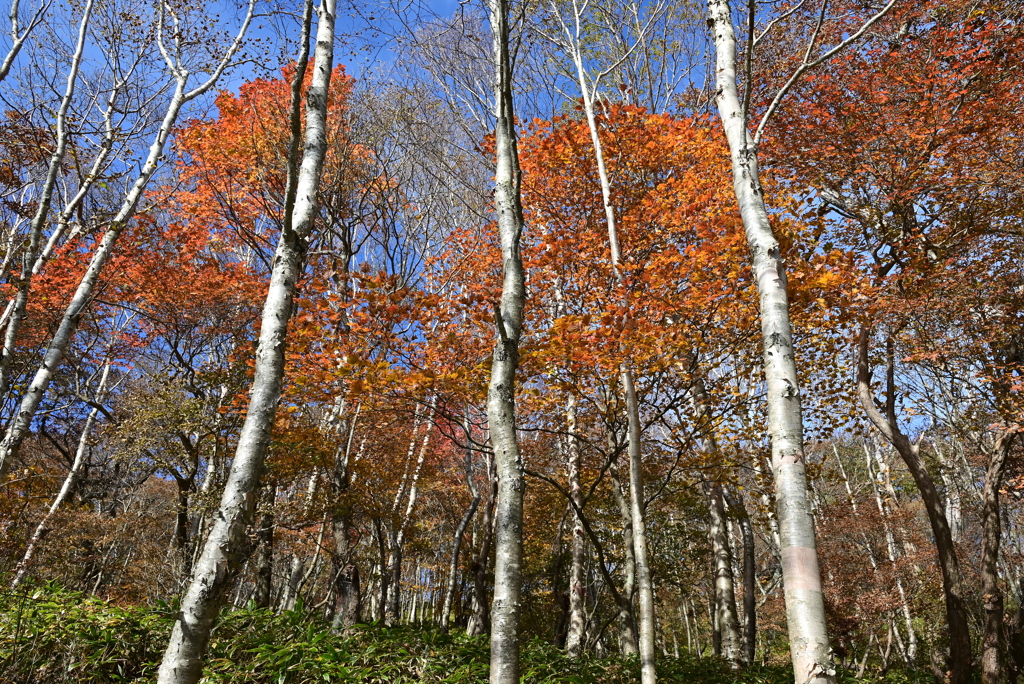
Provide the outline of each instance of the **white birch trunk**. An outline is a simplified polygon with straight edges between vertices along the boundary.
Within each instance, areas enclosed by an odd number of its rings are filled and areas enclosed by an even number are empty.
[[[6,396],[10,380],[10,369],[18,333],[26,312],[32,276],[43,229],[48,218],[57,181],[70,137],[67,128],[67,116],[75,91],[86,41],[87,33],[93,6],[93,0],[88,0],[82,11],[75,50],[72,57],[65,90],[55,118],[55,145],[41,192],[37,208],[29,227],[28,244],[22,255],[23,263],[13,307],[6,328],[0,360],[0,396]]]
[[[202,673],[202,665],[211,630],[231,579],[237,569],[239,552],[245,531],[252,516],[272,427],[282,387],[287,326],[293,310],[293,300],[307,243],[315,218],[317,190],[327,149],[326,123],[329,88],[333,68],[335,0],[322,0],[319,9],[312,79],[307,95],[305,140],[301,163],[294,186],[294,207],[286,216],[274,260],[269,288],[264,306],[249,405],[215,523],[210,531],[183,598],[158,673],[157,684],[196,684]],[[293,126],[293,141],[289,162],[289,179],[294,178],[295,126]],[[300,87],[293,87],[292,116],[296,116]],[[295,82],[301,85],[305,62],[300,62]]]
[[[46,350],[43,360],[28,387],[0,445],[0,481],[10,468],[13,456],[28,433],[34,415],[77,329],[80,319],[91,302],[103,268],[112,256],[116,242],[133,216],[148,184],[155,172],[181,109],[186,103],[209,91],[217,82],[239,48],[254,13],[255,0],[250,0],[247,13],[238,34],[211,75],[195,89],[186,90],[189,73],[181,64],[174,61],[163,48],[162,19],[158,32],[158,40],[169,69],[175,75],[176,85],[172,97],[141,170],[95,250],[87,268]]]
[[[767,388],[768,418],[771,441],[790,647],[796,684],[833,684],[835,672],[828,638],[812,514],[808,496],[803,446],[802,415],[790,320],[784,261],[769,221],[759,176],[756,148],[748,132],[745,114],[737,92],[736,47],[731,14],[727,0],[709,0],[710,22],[716,50],[717,105],[731,152],[734,188],[743,221],[760,299],[764,370]]]
[[[30,540],[22,559],[17,566],[11,585],[12,590],[16,588],[24,578],[35,554],[48,531],[51,519],[70,494],[74,487],[84,465],[89,439],[99,413],[99,408],[93,408],[88,415],[79,440],[74,460],[61,488],[47,512],[36,528]],[[99,404],[103,402],[106,394],[106,386],[109,375],[110,365],[109,361],[105,364],[94,400]]]
[[[519,624],[521,612],[521,599],[524,469],[516,433],[515,396],[515,376],[519,359],[519,343],[523,322],[525,298],[525,277],[520,250],[520,241],[524,225],[521,191],[521,179],[514,112],[508,0],[488,0],[491,29],[493,37],[496,160],[494,202],[501,245],[503,278],[501,300],[494,311],[498,340],[494,350],[487,399],[488,425],[498,478],[498,491],[495,512],[495,564],[491,622],[490,684],[519,684]]]
[[[624,361],[620,366],[620,379],[626,400],[629,442],[628,447],[630,479],[629,483],[633,552],[635,562],[638,598],[638,626],[642,684],[655,684],[657,680],[655,665],[655,624],[653,590],[648,555],[643,495],[641,437],[639,405],[632,374],[628,364]],[[612,269],[617,282],[621,285],[619,266],[621,260],[614,207],[611,196],[611,183],[605,161],[594,109],[594,95],[587,82],[580,45],[580,17],[577,11],[575,33],[563,26],[569,40],[593,147],[600,182],[608,235]]]
[[[581,651],[585,634],[585,571],[584,567],[585,553],[585,531],[580,516],[575,513],[575,509],[582,509],[584,503],[580,478],[581,454],[579,440],[577,436],[577,403],[575,395],[570,393],[566,410],[567,434],[567,462],[569,493],[575,503],[573,521],[570,571],[569,576],[569,614],[565,650],[571,656],[578,656]]]
[[[11,40],[11,44],[7,54],[0,65],[0,83],[6,78],[14,62],[33,30],[38,26],[49,7],[52,0],[42,3],[27,25],[22,29],[19,16],[20,0],[12,0],[9,13],[11,28],[9,33]]]

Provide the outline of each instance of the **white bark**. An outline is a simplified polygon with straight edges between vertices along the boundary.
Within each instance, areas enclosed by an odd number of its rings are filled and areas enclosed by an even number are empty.
[[[638,598],[638,625],[642,684],[655,684],[657,680],[655,665],[655,623],[653,592],[648,554],[643,496],[641,439],[642,433],[639,414],[639,403],[631,370],[627,362],[620,365],[620,379],[626,399],[629,441],[628,446],[630,479],[629,483],[633,552],[635,562]],[[574,28],[562,21],[562,26],[576,69],[599,177],[608,236],[612,270],[617,282],[621,286],[619,266],[621,259],[614,206],[612,202],[610,177],[607,170],[594,107],[596,92],[592,90],[586,76],[581,46],[582,17],[580,8],[574,4]],[[562,16],[554,9],[560,21]]]
[[[252,516],[271,431],[282,387],[287,326],[293,311],[293,301],[304,255],[315,217],[317,191],[327,149],[327,108],[330,82],[333,69],[335,0],[322,0],[318,10],[318,23],[311,83],[307,95],[305,140],[301,163],[296,178],[293,209],[286,216],[273,263],[270,283],[263,312],[249,405],[217,515],[192,574],[158,672],[158,684],[195,684],[201,676],[203,659],[213,624],[238,564],[238,555],[245,531]],[[299,86],[292,91],[292,117],[297,116]],[[294,136],[289,162],[289,176],[294,177]],[[302,84],[304,61],[296,74],[296,83]],[[293,204],[286,197],[286,206]]]
[[[18,55],[32,32],[40,23],[50,5],[52,0],[41,4],[27,25],[22,28],[19,15],[20,0],[12,0],[9,13],[11,28],[9,33],[12,42],[7,54],[0,65],[0,83],[5,79]]]
[[[10,368],[20,325],[25,316],[32,276],[42,233],[48,218],[55,189],[70,137],[67,127],[67,116],[75,91],[86,41],[87,34],[93,7],[93,0],[88,0],[83,8],[75,48],[68,73],[66,88],[55,118],[55,145],[41,191],[37,208],[30,225],[27,248],[22,254],[23,264],[12,311],[8,322],[0,355],[0,396],[6,395],[10,380]],[[0,466],[0,477],[2,477],[2,466]]]
[[[385,614],[385,622],[389,625],[397,623],[399,616],[399,602],[404,539],[417,499],[419,479],[428,448],[437,399],[436,394],[431,398],[425,432],[409,482],[406,506],[398,527],[394,530],[391,540],[391,592]],[[414,437],[412,446],[416,445]]]
[[[35,554],[47,532],[52,518],[68,497],[73,489],[84,465],[90,436],[99,412],[99,407],[92,409],[88,415],[79,440],[74,460],[61,488],[47,512],[33,533],[22,559],[17,566],[11,585],[12,590],[16,588],[24,578]],[[104,366],[95,398],[97,404],[103,403],[106,395],[106,387],[109,375],[110,365],[109,360]]]
[[[716,51],[717,104],[731,152],[734,188],[753,262],[752,266],[760,298],[764,370],[767,388],[768,415],[780,536],[788,630],[796,684],[833,684],[835,671],[828,638],[812,514],[808,495],[803,446],[802,415],[790,320],[784,261],[770,224],[759,177],[756,141],[748,133],[745,107],[740,104],[737,88],[735,35],[728,0],[708,0],[710,20]]]
[[[498,476],[498,491],[495,512],[495,564],[491,622],[490,684],[519,684],[519,628],[521,600],[524,469],[516,433],[515,398],[515,376],[519,359],[519,343],[523,323],[525,296],[525,280],[519,242],[524,226],[521,192],[521,179],[513,103],[512,62],[510,51],[509,0],[487,0],[493,39],[496,160],[494,202],[501,247],[503,279],[501,301],[494,309],[498,339],[494,351],[487,398],[488,425]]]
[[[586,603],[585,584],[585,532],[580,515],[575,513],[575,509],[582,509],[584,503],[580,476],[581,452],[577,431],[577,404],[575,395],[570,393],[566,411],[567,433],[567,462],[569,493],[574,502],[570,573],[569,574],[569,605],[568,626],[565,647],[566,652],[572,656],[577,656],[581,651],[585,634]]]
[[[157,39],[176,84],[172,97],[141,170],[95,250],[87,268],[47,348],[43,360],[28,387],[0,445],[0,481],[9,469],[13,456],[28,433],[34,415],[77,329],[79,321],[92,300],[102,270],[111,257],[117,241],[135,212],[145,190],[156,170],[181,109],[186,103],[209,91],[217,82],[241,45],[255,10],[255,0],[250,0],[247,13],[237,34],[221,60],[207,79],[191,90],[186,89],[190,74],[186,67],[166,53],[163,43],[163,6],[161,2]]]
[[[472,461],[473,452],[470,444],[471,434],[468,407],[464,427],[467,443],[464,456],[464,471],[471,498],[470,504],[458,525],[453,538],[453,549],[449,567],[449,571],[441,610],[438,623],[442,630],[447,630],[453,602],[458,571],[460,553],[466,529],[476,513],[481,499],[480,491],[475,482]]]

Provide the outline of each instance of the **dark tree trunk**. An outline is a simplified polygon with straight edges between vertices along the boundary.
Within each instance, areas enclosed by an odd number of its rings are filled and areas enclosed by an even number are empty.
[[[276,487],[271,486],[266,489],[265,500],[266,509],[260,515],[257,533],[257,543],[255,563],[255,587],[253,600],[259,608],[267,608],[271,605],[273,565],[274,517],[272,508],[276,495]]]
[[[876,428],[896,449],[907,466],[920,493],[931,526],[942,576],[950,650],[947,666],[950,684],[970,684],[973,659],[962,577],[949,523],[935,484],[920,455],[919,442],[913,442],[899,429],[896,418],[896,392],[894,384],[894,360],[891,342],[889,346],[885,410],[884,414],[876,405],[874,393],[870,386],[871,378],[868,350],[870,329],[865,326],[861,331],[858,346],[858,392],[863,409]]]
[[[1004,656],[1004,602],[997,569],[1001,534],[1001,523],[999,505],[999,492],[1014,433],[1006,432],[998,440],[990,457],[983,492],[983,534],[981,575],[983,608],[985,612],[985,621],[981,659],[983,684],[1004,684],[1007,674]]]

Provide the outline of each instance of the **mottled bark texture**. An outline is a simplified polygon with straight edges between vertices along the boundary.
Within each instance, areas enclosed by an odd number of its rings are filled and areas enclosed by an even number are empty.
[[[585,581],[585,532],[581,516],[574,511],[582,510],[584,504],[580,473],[581,463],[581,452],[579,440],[577,436],[577,403],[575,395],[570,394],[567,405],[566,416],[567,427],[566,444],[566,451],[569,494],[573,502],[571,556],[569,578],[569,591],[568,622],[566,636],[565,649],[570,656],[577,656],[581,653],[585,634],[585,612],[586,604]]]
[[[494,201],[501,246],[503,278],[501,300],[494,311],[498,340],[494,350],[487,400],[488,424],[498,477],[498,490],[495,514],[495,567],[491,622],[490,684],[519,684],[519,633],[522,555],[523,497],[525,485],[522,459],[517,440],[514,390],[525,299],[525,281],[519,243],[524,225],[521,197],[521,179],[513,103],[508,0],[489,0],[490,20],[493,39],[496,159]]]
[[[237,570],[239,550],[254,511],[257,492],[282,387],[287,327],[293,311],[293,301],[316,211],[316,195],[327,147],[326,124],[329,87],[333,65],[335,0],[322,0],[319,9],[313,72],[307,96],[304,150],[296,173],[301,86],[307,60],[303,55],[299,60],[292,91],[292,138],[289,154],[285,220],[272,264],[271,277],[262,317],[249,404],[234,457],[214,523],[192,573],[191,581],[184,595],[157,675],[158,684],[195,684],[199,680],[210,634],[230,582]]]
[[[833,684],[835,672],[827,630],[812,512],[807,490],[801,405],[789,309],[784,260],[770,223],[760,180],[756,146],[747,128],[746,113],[737,92],[736,43],[728,0],[709,0],[709,22],[716,50],[716,101],[730,149],[734,188],[752,260],[752,268],[759,296],[766,396],[782,560],[788,631],[796,684]]]
[[[999,490],[1002,484],[1006,464],[1015,433],[1006,431],[998,437],[991,451],[983,489],[981,583],[984,614],[984,628],[981,658],[983,684],[1003,684],[1007,677],[1007,669],[1004,657],[1006,641],[1004,631],[1004,598],[999,583],[998,562],[1001,537],[1001,524],[999,504]]]

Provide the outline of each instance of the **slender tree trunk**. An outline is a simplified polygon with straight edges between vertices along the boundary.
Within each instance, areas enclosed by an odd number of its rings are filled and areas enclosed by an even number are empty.
[[[623,537],[623,589],[617,596],[619,650],[624,655],[638,654],[633,607],[633,600],[636,590],[636,566],[634,554],[632,510],[621,492],[623,488],[617,465],[613,462],[608,469],[613,498],[619,510]],[[615,441],[609,436],[609,442]],[[610,448],[614,448],[614,444],[610,443]]]
[[[743,556],[743,620],[742,631],[743,653],[743,664],[748,666],[753,664],[755,659],[757,628],[755,587],[756,581],[756,569],[755,542],[751,520],[743,501],[742,494],[725,487],[724,492],[727,502],[738,518],[742,540]]]
[[[569,579],[569,599],[568,622],[565,649],[570,656],[576,657],[581,653],[585,631],[586,596],[585,589],[585,532],[581,518],[576,514],[574,508],[573,519],[571,557]],[[576,508],[582,509],[584,503],[580,476],[581,452],[577,432],[577,407],[575,395],[570,393],[566,412],[567,426],[567,464],[569,493],[575,503]]]
[[[405,535],[417,500],[419,479],[428,449],[437,396],[435,394],[430,401],[429,411],[426,421],[426,428],[414,468],[410,476],[406,507],[397,528],[392,530],[391,543],[391,592],[385,613],[385,623],[389,625],[396,624],[400,617],[401,576]],[[414,427],[412,443],[410,449],[414,451],[416,440]]]
[[[467,625],[467,634],[474,636],[484,634],[490,630],[490,616],[487,585],[487,570],[489,565],[494,526],[494,513],[496,505],[498,489],[497,477],[493,460],[488,462],[488,475],[490,482],[490,493],[481,524],[481,539],[478,553],[473,565],[473,581],[474,589],[472,599],[472,612]]]
[[[522,460],[516,434],[515,381],[525,300],[525,283],[520,244],[524,224],[521,197],[521,179],[513,103],[508,0],[489,0],[495,75],[495,136],[496,158],[494,200],[501,245],[503,280],[501,300],[495,312],[498,341],[494,350],[487,402],[488,427],[498,474],[498,490],[495,518],[496,551],[494,593],[491,611],[490,684],[519,684],[519,633],[522,556],[523,496],[525,486]]]
[[[876,407],[874,394],[871,388],[871,376],[868,353],[870,330],[865,326],[861,331],[858,343],[858,369],[857,374],[858,394],[862,407],[876,429],[895,447],[907,466],[921,495],[934,537],[942,577],[950,648],[948,668],[951,684],[967,684],[970,680],[972,665],[972,653],[962,577],[950,527],[945,515],[945,510],[933,480],[920,455],[919,442],[912,442],[898,427],[895,414],[895,393],[891,353],[887,377],[886,415]]]
[[[305,568],[302,558],[297,554],[293,554],[288,577],[288,581],[285,586],[278,603],[278,611],[289,611],[294,610],[298,599],[299,586],[302,580]]]
[[[80,20],[76,46],[69,69],[66,88],[57,112],[54,124],[56,140],[34,216],[30,224],[27,245],[22,255],[23,263],[13,307],[8,320],[0,358],[0,396],[6,396],[10,383],[10,369],[19,330],[26,313],[31,281],[43,229],[47,222],[58,177],[61,170],[70,135],[67,129],[67,116],[75,91],[93,6],[93,0],[87,0]]]
[[[326,125],[329,86],[333,68],[335,0],[322,0],[319,11],[312,81],[308,91],[304,149],[300,169],[295,173],[299,135],[298,113],[306,58],[300,55],[292,91],[291,141],[284,223],[272,267],[271,279],[262,317],[249,405],[217,516],[192,575],[191,581],[181,603],[158,674],[158,684],[197,684],[211,629],[238,563],[238,550],[255,505],[255,497],[282,388],[287,328],[293,309],[293,301],[315,215],[317,189],[327,148]]]
[[[787,621],[796,684],[833,684],[835,671],[829,644],[811,506],[808,498],[803,441],[802,414],[783,257],[770,225],[759,176],[757,150],[747,129],[746,112],[737,93],[736,46],[731,13],[727,0],[709,0],[710,22],[716,50],[717,105],[731,153],[734,188],[752,258],[752,266],[759,293],[764,365],[777,514],[779,523]]]
[[[897,551],[895,537],[888,521],[888,512],[880,493],[872,465],[873,459],[865,440],[865,448],[867,459],[867,468],[876,502],[882,521],[887,543],[887,556],[891,565],[895,565],[897,557]],[[896,585],[901,601],[901,610],[905,625],[908,631],[908,646],[906,652],[906,659],[911,663],[916,660],[917,650],[917,638],[913,625],[913,621],[909,603],[902,581],[897,574]],[[847,480],[847,488],[852,501],[852,491]],[[845,481],[846,475],[841,462],[839,461],[843,476]],[[870,545],[866,545],[866,548],[870,550]]]
[[[94,408],[88,415],[80,437],[73,462],[61,488],[43,519],[41,520],[30,539],[22,559],[15,570],[15,575],[10,586],[13,591],[24,578],[35,554],[49,530],[50,521],[72,492],[85,464],[89,439],[100,409]],[[97,404],[103,403],[106,394],[106,387],[110,369],[110,362],[105,363],[95,398]]]
[[[467,418],[464,426],[467,438],[467,445],[465,452],[464,470],[468,488],[472,497],[469,507],[456,528],[453,541],[453,548],[443,602],[439,619],[439,625],[442,630],[447,630],[450,618],[458,573],[460,552],[466,530],[478,510],[481,497],[474,478],[472,459],[473,453],[468,443],[470,438],[470,425],[467,407]]]
[[[999,495],[1006,463],[1015,433],[1007,431],[1001,434],[992,450],[983,490],[983,531],[981,569],[982,599],[985,615],[985,620],[981,659],[983,684],[1003,684],[1006,680],[1004,620],[1004,604],[1002,591],[999,585],[998,564],[1001,530]]]
[[[257,532],[256,551],[254,562],[255,584],[253,600],[258,608],[270,608],[273,585],[273,548],[275,523],[273,509],[276,497],[276,486],[267,486],[264,493],[263,511],[260,515]]]
[[[710,516],[709,535],[711,543],[713,559],[715,603],[721,642],[721,654],[735,669],[739,667],[741,660],[741,652],[738,620],[736,606],[731,552],[727,536],[726,517],[722,484],[709,482],[706,486]]]
[[[179,64],[168,64],[169,68],[175,73],[176,85],[169,104],[139,174],[99,242],[47,348],[42,361],[27,388],[0,444],[0,481],[4,478],[10,467],[14,455],[29,432],[32,421],[53,376],[56,372],[87,308],[93,300],[101,272],[113,253],[116,242],[134,215],[145,190],[156,171],[181,109],[185,104],[209,91],[217,82],[239,48],[253,15],[255,0],[250,0],[247,13],[239,32],[221,60],[213,69],[208,79],[192,90],[186,90],[188,72]],[[161,1],[160,16],[162,21],[165,9]]]
[[[633,541],[636,569],[639,617],[639,648],[641,664],[641,684],[656,684],[657,679],[655,665],[655,642],[656,626],[654,610],[653,585],[648,555],[642,475],[641,440],[641,431],[638,402],[631,372],[627,369],[622,372],[622,380],[627,403],[629,442],[628,448],[630,467],[630,506],[633,524]]]

